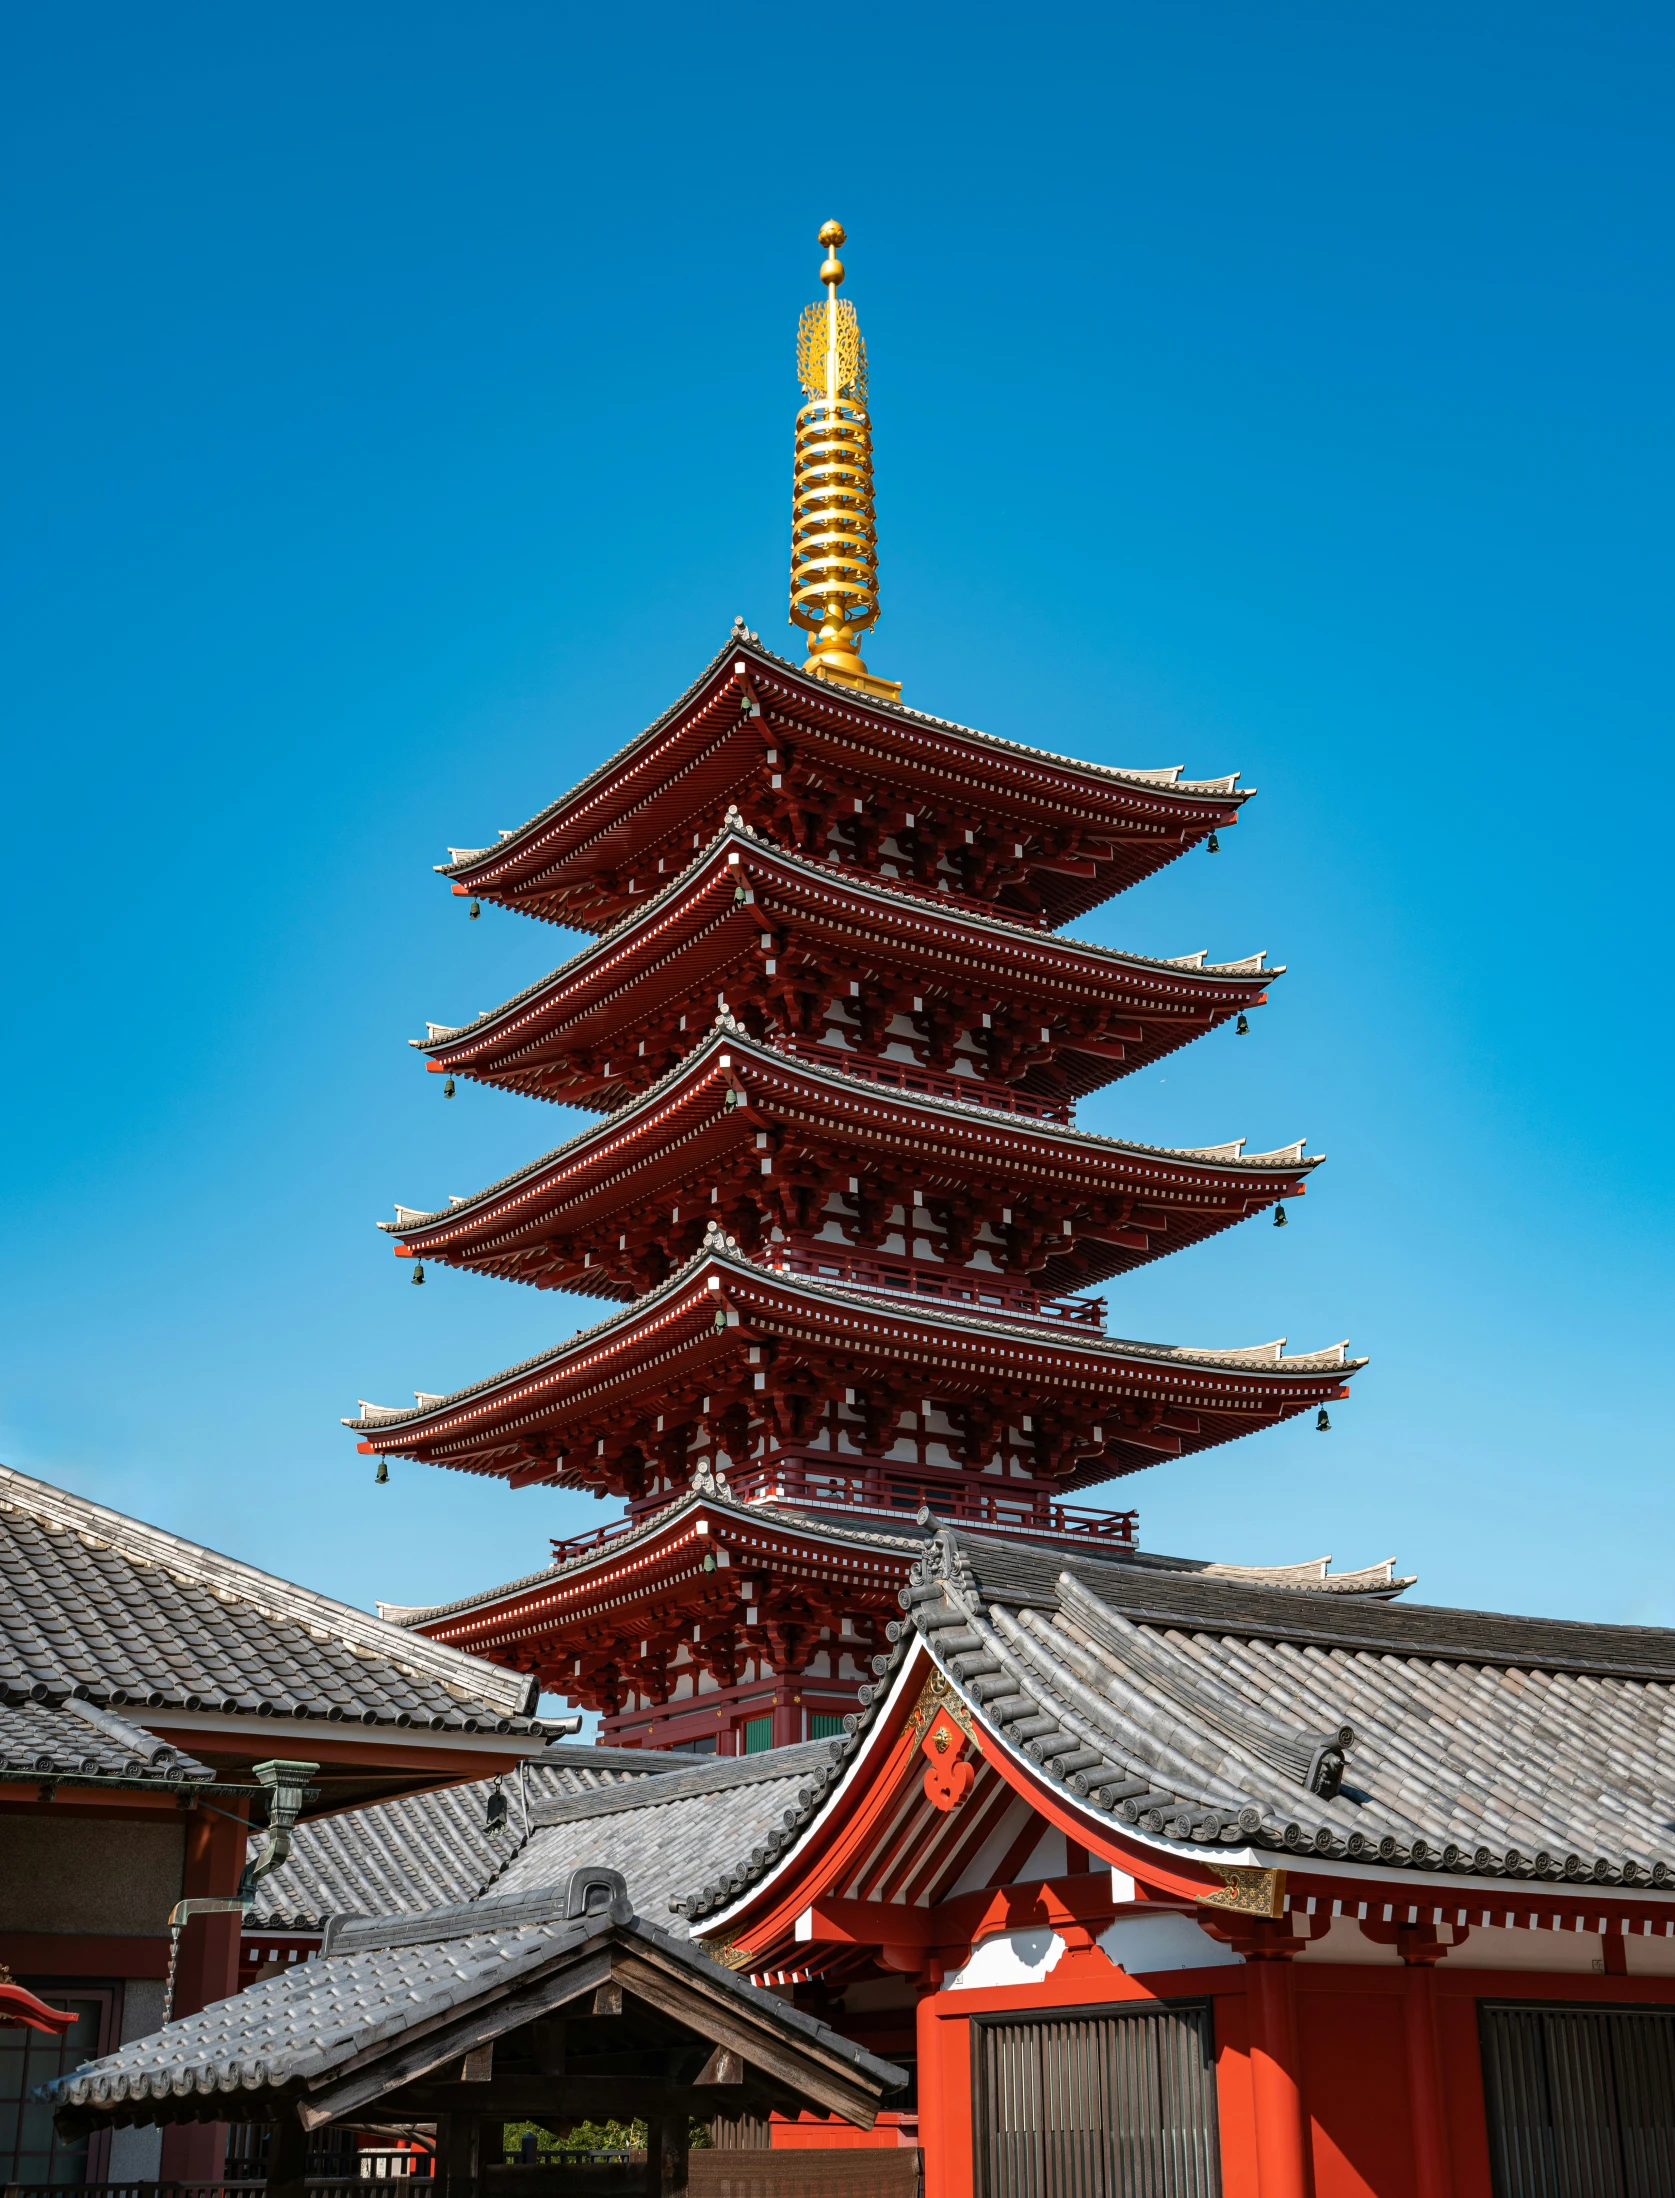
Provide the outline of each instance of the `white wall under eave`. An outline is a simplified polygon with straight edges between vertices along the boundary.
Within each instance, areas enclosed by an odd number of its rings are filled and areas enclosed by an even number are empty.
[[[1050,1928],[1005,1933],[979,1943],[962,1969],[950,1973],[944,1980],[944,1992],[1024,1986],[1041,1981],[1055,1967],[1064,1950],[1064,1940]]]
[[[1096,1942],[1116,1967],[1133,1976],[1164,1971],[1242,1964],[1243,1957],[1229,1946],[1207,1934],[1192,1917],[1177,1912],[1157,1915],[1118,1915]]]
[[[1445,1958],[1448,1969],[1541,1971],[1563,1974],[1603,1973],[1605,1965],[1602,1940],[1597,1934],[1562,1930],[1472,1925],[1463,1943],[1452,1948]]]

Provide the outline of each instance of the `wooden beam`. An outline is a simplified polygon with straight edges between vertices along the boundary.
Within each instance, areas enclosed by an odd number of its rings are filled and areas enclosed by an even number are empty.
[[[618,1962],[616,1974],[633,1995],[691,2029],[701,2020],[705,2034],[738,2052],[757,2069],[859,2127],[871,2128],[880,2102],[832,2051],[809,2039],[795,2052],[763,2021],[718,1988],[709,1994],[698,1981],[682,1978],[678,1984],[637,1952]]]
[[[306,2198],[308,2133],[293,2106],[283,2106],[277,2113],[271,2127],[266,2178],[266,2198]]]
[[[348,2070],[337,2070],[311,2087],[312,2096],[300,2109],[305,2126],[312,2128],[355,2112],[402,2085],[428,2075],[498,2037],[589,1992],[609,1978],[611,1963],[610,1951],[602,1949],[525,1989],[479,2001],[391,2053],[388,2040],[357,2055]]]

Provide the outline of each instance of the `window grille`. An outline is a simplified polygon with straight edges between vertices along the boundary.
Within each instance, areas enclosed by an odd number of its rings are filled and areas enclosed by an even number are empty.
[[[770,1716],[748,1720],[743,1726],[744,1742],[744,1754],[751,1755],[770,1750],[772,1743],[772,1720]]]
[[[1218,2198],[1221,2190],[1211,2007],[1206,2002],[1116,2010],[1077,2010],[1049,2017],[1001,2016],[973,2019],[974,2158],[977,2198]]]
[[[1675,2008],[1481,2003],[1479,2013],[1486,2104],[1496,2198],[1675,2198]]]

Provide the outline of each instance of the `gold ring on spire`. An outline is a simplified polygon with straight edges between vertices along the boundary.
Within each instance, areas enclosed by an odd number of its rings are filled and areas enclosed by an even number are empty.
[[[900,684],[872,676],[859,653],[858,636],[878,621],[877,555],[866,353],[853,303],[836,295],[846,272],[836,252],[847,236],[840,222],[827,221],[817,239],[828,254],[819,272],[826,299],[803,310],[799,327],[798,367],[806,402],[796,418],[790,620],[814,636],[804,668],[819,677],[887,699],[900,700]]]

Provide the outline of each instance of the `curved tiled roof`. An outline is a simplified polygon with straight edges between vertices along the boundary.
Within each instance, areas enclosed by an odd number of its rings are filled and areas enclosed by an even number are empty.
[[[839,1064],[811,1060],[754,1037],[724,1010],[695,1046],[652,1084],[611,1115],[589,1124],[559,1145],[477,1191],[429,1211],[397,1205],[397,1221],[377,1223],[381,1230],[394,1235],[465,1215],[601,1139],[618,1133],[636,1112],[659,1105],[682,1076],[691,1072],[705,1054],[725,1044],[771,1068],[790,1069],[875,1106],[882,1099],[906,1110],[923,1109],[1048,1142],[1062,1141],[1098,1153],[1113,1153],[1227,1171],[1269,1170],[1290,1175],[1319,1166],[1325,1154],[1302,1155],[1303,1140],[1270,1153],[1244,1154],[1242,1139],[1206,1148],[1168,1148],[1115,1138],[1077,1127],[1004,1112],[975,1099],[965,1100],[938,1093],[899,1091],[850,1073]]]
[[[623,1526],[620,1534],[517,1579],[433,1606],[378,1605],[382,1615],[405,1627],[419,1627],[495,1603],[601,1565],[613,1565],[625,1554],[678,1524],[698,1508],[736,1519],[742,1525],[799,1531],[858,1548],[880,1550],[909,1561],[919,1558],[940,1527],[904,1513],[888,1522],[806,1511],[783,1499],[759,1499],[745,1504],[719,1485],[680,1498]],[[1143,1570],[1159,1570],[1325,1594],[1397,1596],[1413,1585],[1417,1576],[1396,1574],[1394,1558],[1348,1572],[1331,1573],[1331,1556],[1281,1566],[1249,1567],[1130,1548],[1116,1562]],[[1038,1549],[1041,1538],[1018,1537],[1027,1546]],[[1076,1561],[1060,1544],[1061,1561]]]
[[[356,1432],[371,1435],[403,1427],[481,1396],[553,1363],[623,1325],[642,1320],[651,1308],[687,1286],[703,1265],[713,1262],[747,1279],[877,1319],[885,1316],[1018,1342],[1019,1328],[1007,1321],[916,1298],[908,1307],[880,1301],[879,1296],[808,1277],[789,1275],[751,1260],[713,1221],[694,1254],[653,1289],[540,1353],[449,1394],[429,1396],[413,1407],[381,1407],[362,1401],[361,1416],[340,1423]],[[1346,1342],[1309,1353],[1284,1355],[1285,1337],[1265,1344],[1226,1349],[1164,1345],[1082,1331],[1026,1336],[1030,1346],[1116,1359],[1215,1371],[1352,1374],[1368,1362],[1348,1356]]]
[[[1206,1857],[1311,1855],[1342,1864],[1570,1884],[1675,1888],[1675,1633],[1336,1598],[1081,1561],[942,1532],[902,1596],[909,1609],[842,1746],[847,1756],[893,1691],[912,1644],[923,1641],[974,1717],[1035,1776],[1060,1781],[1081,1809],[1152,1841]],[[750,1856],[710,1879],[683,1904],[694,1922],[732,1906],[804,1832],[842,1772],[832,1776]]]
[[[1208,976],[1261,976],[1265,981],[1284,974],[1284,965],[1265,967],[1262,952],[1225,963],[1211,963],[1199,952],[1173,957],[1149,956],[1049,932],[965,906],[944,908],[935,897],[908,892],[869,872],[810,860],[762,836],[733,811],[713,838],[685,867],[613,926],[590,941],[567,960],[493,1008],[458,1026],[427,1024],[427,1038],[408,1041],[417,1051],[436,1052],[486,1030],[611,948],[679,893],[691,878],[730,839],[744,842],[813,882],[828,887],[835,881],[922,917],[928,912],[944,914],[949,922],[972,926],[1035,951],[1056,948],[1143,971],[1175,974],[1187,971]]]
[[[476,867],[486,855],[508,852],[581,797],[680,715],[697,693],[739,654],[753,655],[776,671],[806,684],[821,701],[831,702],[832,690],[806,673],[801,666],[765,648],[756,635],[737,625],[724,646],[682,694],[652,722],[526,822],[487,848],[451,850],[454,859],[435,870],[450,878]],[[1184,781],[1176,768],[1128,769],[1088,762],[1036,746],[1015,742],[878,697],[867,696],[861,706],[915,725],[972,740],[1001,755],[1047,763],[1073,773],[1151,792],[1218,795],[1240,803],[1257,790],[1236,788],[1237,773],[1207,781]],[[844,689],[840,699],[847,704],[858,700]]]
[[[61,1700],[72,1693],[97,1703],[418,1726],[451,1731],[543,1731],[526,1713],[538,1698],[536,1681],[398,1629],[387,1621],[0,1466],[0,1689],[9,1695]]]
[[[554,1744],[501,1779],[479,1780],[352,1809],[303,1823],[293,1832],[287,1860],[260,1880],[246,1931],[318,1930],[333,1913],[411,1914],[482,1896],[517,1857],[530,1837],[531,1811],[546,1800],[592,1794],[677,1769],[684,1760],[650,1751]],[[498,1785],[508,1798],[508,1821],[497,1835],[487,1831],[487,1803]],[[253,1858],[265,1842],[260,1834],[249,1843]]]

